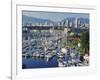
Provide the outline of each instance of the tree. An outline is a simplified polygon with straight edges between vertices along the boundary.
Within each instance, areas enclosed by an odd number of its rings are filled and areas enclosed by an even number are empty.
[[[83,54],[88,53],[89,53],[89,31],[85,31],[87,32],[83,32],[81,35],[80,40],[81,47],[80,47],[83,53]]]

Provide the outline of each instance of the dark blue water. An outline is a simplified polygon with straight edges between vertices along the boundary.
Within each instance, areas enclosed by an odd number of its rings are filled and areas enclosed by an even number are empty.
[[[45,68],[54,67],[58,67],[57,57],[53,57],[53,58],[48,61],[47,61],[44,59],[37,59],[29,58],[27,59],[23,58],[22,61],[22,67],[23,69],[36,68]]]

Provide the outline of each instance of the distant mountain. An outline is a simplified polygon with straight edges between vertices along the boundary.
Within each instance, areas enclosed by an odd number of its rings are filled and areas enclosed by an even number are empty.
[[[30,16],[23,15],[22,17],[22,21],[23,25],[27,23],[49,23],[50,25],[50,23],[54,24],[54,22],[50,20],[46,19],[42,19],[33,17],[28,17]]]
[[[76,18],[77,17],[68,17],[58,22],[54,22],[48,19],[43,19],[39,18],[31,17],[24,15],[22,15],[22,22],[24,26],[28,24],[33,24],[31,23],[36,24],[36,23],[41,24],[46,24],[44,23],[49,24],[57,25],[59,22],[62,26],[62,24],[67,24],[67,22],[69,26],[70,22],[74,22]],[[76,19],[80,21],[80,23],[82,23],[85,24],[83,23],[89,24],[89,19],[87,18],[78,18]],[[73,25],[74,27],[74,24]]]

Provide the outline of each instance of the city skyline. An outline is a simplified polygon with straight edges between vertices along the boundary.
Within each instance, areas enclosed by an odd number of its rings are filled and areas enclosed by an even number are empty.
[[[30,17],[38,18],[42,19],[46,19],[56,22],[62,21],[62,20],[67,18],[67,17],[71,18],[69,17],[73,18],[71,17],[78,18],[88,18],[89,20],[89,14],[87,13],[77,13],[63,12],[52,12],[38,11],[28,11],[24,10],[26,11],[22,11],[22,15],[24,15]]]
[[[67,67],[89,66],[89,57],[90,53],[89,48],[89,33],[90,21],[89,14],[87,13],[77,13],[59,12],[49,12],[31,11],[23,11],[22,14],[22,69],[37,68],[43,68],[62,67]]]

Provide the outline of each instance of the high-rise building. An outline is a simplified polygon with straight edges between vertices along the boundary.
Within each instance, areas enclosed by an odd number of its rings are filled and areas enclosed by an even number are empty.
[[[68,22],[70,21],[66,20],[65,25],[67,28],[68,26]]]
[[[78,18],[76,16],[74,23],[75,26],[73,27],[77,28],[78,26]]]

